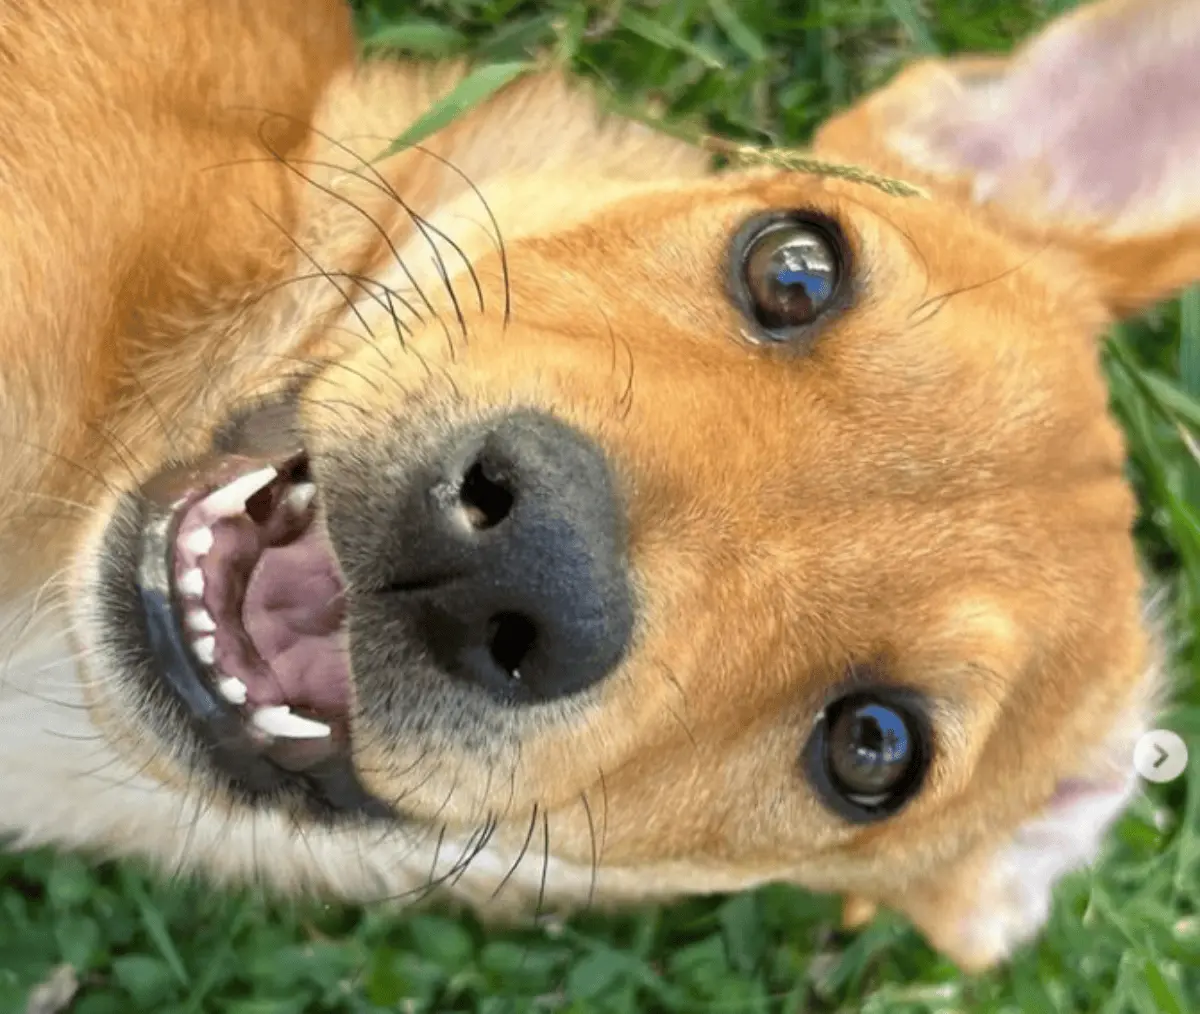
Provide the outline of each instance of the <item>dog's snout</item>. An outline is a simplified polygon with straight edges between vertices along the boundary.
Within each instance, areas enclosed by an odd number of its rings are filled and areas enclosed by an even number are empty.
[[[434,482],[424,490],[423,503],[405,515],[401,542],[415,551],[407,553],[397,585],[406,591],[396,598],[423,648],[446,673],[510,701],[544,701],[576,692],[596,683],[616,666],[628,648],[635,616],[626,558],[624,514],[603,450],[587,436],[547,414],[521,412],[508,415],[479,431],[456,435],[439,449]]]

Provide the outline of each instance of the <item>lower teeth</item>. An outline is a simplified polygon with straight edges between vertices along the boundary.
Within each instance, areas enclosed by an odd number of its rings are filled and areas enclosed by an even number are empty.
[[[275,737],[307,739],[324,738],[332,735],[329,725],[293,714],[287,705],[274,707],[265,707],[251,713],[250,722],[259,730]]]
[[[234,677],[227,677],[220,680],[218,684],[218,689],[221,694],[228,702],[240,706],[245,704],[248,698],[248,692],[244,682]]]

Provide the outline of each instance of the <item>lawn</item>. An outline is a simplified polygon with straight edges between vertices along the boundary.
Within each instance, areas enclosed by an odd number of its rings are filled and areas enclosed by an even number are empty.
[[[436,910],[418,915],[277,901],[156,878],[132,864],[96,865],[54,854],[0,855],[0,1013],[24,1010],[28,990],[63,963],[74,967],[80,983],[73,1014],[435,1011],[708,1012],[1069,1012],[1073,1014],[1200,1010],[1200,748],[1187,779],[1148,792],[1116,829],[1102,864],[1063,883],[1047,933],[1004,970],[969,979],[930,951],[902,920],[886,916],[855,936],[837,932],[835,903],[782,887],[604,918],[592,915],[513,932],[485,934],[469,916]],[[827,113],[883,79],[904,59],[924,52],[1006,48],[1071,0],[661,0],[642,3],[496,0],[360,0],[363,35],[381,46],[434,57],[467,52],[492,63],[548,54],[605,83],[622,106],[668,113],[677,122],[759,142],[801,143]],[[1173,669],[1179,693],[1161,723],[1200,744],[1200,470],[1188,433],[1200,434],[1200,295],[1200,289],[1113,333],[1104,353],[1115,409],[1130,435],[1131,469],[1143,506],[1139,534],[1148,564],[1163,582],[1172,620]]]

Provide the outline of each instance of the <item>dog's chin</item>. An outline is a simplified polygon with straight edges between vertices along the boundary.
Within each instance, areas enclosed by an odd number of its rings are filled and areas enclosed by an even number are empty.
[[[302,443],[296,438],[288,402],[281,401],[240,414],[216,435],[211,452],[186,462],[169,462],[143,485],[119,498],[94,550],[87,610],[95,654],[116,673],[119,696],[147,737],[156,740],[190,780],[198,774],[236,804],[284,809],[323,821],[400,820],[395,810],[365,789],[352,761],[352,697],[341,572],[320,516],[319,493]]]

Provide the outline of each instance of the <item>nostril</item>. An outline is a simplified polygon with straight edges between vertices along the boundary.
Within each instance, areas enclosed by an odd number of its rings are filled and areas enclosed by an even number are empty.
[[[465,473],[459,491],[459,499],[472,526],[478,530],[493,528],[505,520],[511,511],[515,498],[513,493],[503,479],[496,474],[485,459],[479,458]]]
[[[608,676],[624,658],[632,640],[635,606],[628,556],[628,520],[604,449],[585,434],[548,414],[519,410],[490,421],[486,427],[471,425],[428,447],[429,457],[421,456],[411,482],[401,485],[390,531],[369,542],[386,551],[377,564],[368,559],[361,566],[404,624],[403,634],[439,674],[492,696],[498,704],[517,706],[555,700],[579,693]],[[384,638],[383,627],[364,636]]]
[[[535,645],[537,634],[535,626],[528,618],[520,614],[511,612],[503,612],[492,617],[488,625],[488,648],[495,663],[513,678],[520,678],[519,670],[521,665]]]

